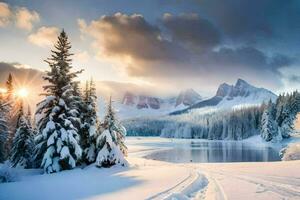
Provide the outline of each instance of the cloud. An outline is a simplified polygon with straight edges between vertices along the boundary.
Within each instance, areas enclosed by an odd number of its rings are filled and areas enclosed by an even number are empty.
[[[300,76],[298,75],[291,75],[287,78],[289,78],[290,82],[299,83],[300,83]]]
[[[160,29],[156,26],[152,25],[145,20],[143,16],[138,14],[128,15],[120,13],[109,16],[103,16],[97,20],[92,20],[88,26],[84,20],[78,20],[78,22],[81,32],[90,36],[95,39],[93,46],[98,49],[100,55],[111,57],[112,56],[117,56],[126,57],[130,59],[134,59],[150,61],[178,59],[178,55],[182,49],[176,44],[162,38]]]
[[[256,70],[264,70],[277,71],[277,69],[283,67],[288,66],[293,63],[293,59],[287,56],[279,54],[276,54],[272,56],[267,56],[264,52],[253,47],[245,46],[244,47],[234,48],[227,48],[225,47],[221,48],[217,51],[212,51],[208,54],[204,55],[200,58],[200,62],[204,64],[210,65],[214,65],[218,67],[218,69],[221,64],[223,67],[242,68],[248,68]]]
[[[35,11],[29,11],[27,8],[23,7],[22,8],[18,8],[15,15],[16,17],[16,26],[21,29],[24,29],[29,31],[32,30],[33,24],[34,23],[39,22],[40,18],[38,13]]]
[[[192,49],[206,51],[214,47],[219,44],[221,40],[221,36],[218,29],[209,21],[205,19],[199,17],[199,15],[194,13],[188,14],[183,14],[176,16],[166,13],[163,17],[163,24],[171,33],[172,38],[177,41],[182,42],[192,48]]]
[[[250,0],[241,1],[235,0],[228,0],[224,1],[220,0],[194,0],[198,3],[194,6],[198,6],[199,12],[203,16],[205,16],[221,30],[225,37],[231,41],[247,44],[259,43],[263,42],[266,44],[272,45],[272,39],[276,38],[277,41],[285,40],[289,40],[289,35],[290,37],[295,30],[299,34],[299,28],[300,12],[299,14],[300,4],[298,0],[291,0],[287,1],[277,0],[258,0],[260,1]]]
[[[29,31],[31,31],[33,27],[34,24],[40,21],[40,18],[39,13],[33,10],[31,11],[29,10],[25,7],[15,7],[13,8],[9,6],[9,4],[2,2],[0,2],[0,27],[4,28],[8,26],[9,24],[14,23],[14,24],[17,28],[22,29]]]
[[[210,84],[217,84],[221,82],[230,80],[234,81],[239,77],[243,78],[254,83],[262,83],[273,88],[278,87],[281,83],[281,75],[278,69],[291,65],[295,60],[283,54],[277,54],[274,52],[266,52],[262,49],[245,44],[231,47],[225,46],[222,40],[221,31],[216,27],[207,19],[202,18],[198,15],[194,14],[183,14],[176,16],[170,14],[166,14],[162,17],[160,26],[151,24],[141,15],[136,14],[130,15],[118,13],[108,16],[103,16],[88,23],[83,20],[78,20],[79,27],[83,35],[92,38],[92,45],[100,59],[105,58],[117,63],[117,69],[124,69],[129,77],[142,79],[149,82],[167,86],[171,85],[183,87],[189,87],[197,81],[197,85]]]
[[[262,0],[258,2],[256,1],[244,1],[240,2],[235,0],[228,0],[222,4],[219,0],[204,0],[198,2],[204,11],[222,30],[226,34],[233,38],[251,38],[259,36],[264,36],[268,37],[272,35],[273,31],[267,17],[269,9],[272,5],[273,0]]]
[[[41,47],[45,47],[52,46],[53,44],[56,40],[59,33],[59,29],[56,27],[48,27],[44,26],[40,28],[36,31],[36,32],[29,35],[28,37],[28,41],[31,42],[31,43]]]
[[[10,22],[10,20],[12,16],[12,12],[9,7],[9,5],[3,2],[0,2],[0,27],[6,27]]]

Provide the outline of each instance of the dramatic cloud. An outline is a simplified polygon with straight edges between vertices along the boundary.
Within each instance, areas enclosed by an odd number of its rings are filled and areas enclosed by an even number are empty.
[[[30,31],[32,28],[34,23],[38,22],[40,19],[39,14],[35,11],[29,11],[27,8],[23,7],[22,8],[18,8],[15,15],[16,17],[16,26],[19,28],[24,29]]]
[[[201,79],[202,84],[212,80],[231,80],[239,77],[244,78],[253,82],[259,77],[260,82],[268,85],[272,85],[276,87],[281,84],[281,75],[277,69],[291,65],[294,61],[293,59],[284,55],[272,52],[267,54],[261,49],[247,45],[242,45],[235,47],[229,47],[223,46],[221,38],[221,33],[209,20],[201,18],[196,14],[183,14],[176,16],[169,14],[165,14],[162,19],[161,27],[150,24],[143,16],[135,14],[129,15],[118,13],[111,16],[102,16],[100,19],[92,21],[88,24],[83,20],[77,20],[81,31],[84,35],[93,38],[93,46],[98,54],[102,57],[112,59],[112,61],[119,60],[119,66],[124,68],[129,76],[145,78],[153,82],[163,82],[166,84],[189,84],[193,81]],[[181,77],[189,77],[188,81]]]
[[[8,25],[10,22],[10,20],[12,16],[12,11],[10,9],[8,4],[1,2],[0,3],[0,27],[4,27]]]
[[[28,37],[28,41],[38,46],[43,47],[52,46],[53,44],[56,40],[59,33],[59,29],[56,27],[48,27],[42,26],[44,27],[39,28],[36,32],[29,35]]]
[[[111,16],[102,16],[99,20],[94,20],[88,25],[82,20],[78,20],[78,23],[82,32],[92,36],[95,40],[94,47],[101,50],[100,55],[102,54],[106,56],[115,56],[128,57],[131,59],[145,60],[149,61],[166,60],[178,59],[180,54],[181,48],[175,44],[162,38],[160,29],[156,26],[150,24],[145,20],[143,16],[135,14],[131,15],[117,13]]]
[[[166,13],[163,17],[163,23],[167,29],[171,32],[173,39],[177,41],[182,42],[187,45],[193,49],[198,50],[205,51],[209,50],[219,44],[221,40],[221,36],[219,32],[216,27],[211,24],[208,20],[200,18],[197,14],[184,14],[176,16]]]
[[[269,41],[275,38],[279,41],[283,39],[288,40],[288,37],[295,31],[299,33],[300,7],[300,4],[298,0],[291,0],[287,1],[277,0],[261,0],[257,1],[253,0],[246,0],[242,1],[234,0],[228,0],[224,1],[220,0],[196,0],[198,3],[200,13],[204,16],[206,16],[223,32],[225,37],[231,40],[240,42],[241,43],[256,43]]]

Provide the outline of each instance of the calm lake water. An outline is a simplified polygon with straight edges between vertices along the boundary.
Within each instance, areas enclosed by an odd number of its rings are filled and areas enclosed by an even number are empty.
[[[265,146],[257,146],[252,144],[241,142],[207,141],[196,141],[174,146],[172,149],[158,151],[148,155],[145,158],[158,160],[177,163],[197,162],[200,163],[225,162],[258,162],[277,161],[281,160],[279,155],[279,151],[273,148]]]

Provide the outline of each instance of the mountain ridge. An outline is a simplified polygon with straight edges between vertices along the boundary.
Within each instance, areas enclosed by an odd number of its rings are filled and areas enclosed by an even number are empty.
[[[244,80],[239,78],[237,80],[235,85],[230,85],[226,83],[222,83],[218,88],[216,93],[214,97],[199,102],[187,108],[170,113],[170,115],[175,115],[185,113],[191,110],[210,106],[229,107],[227,108],[245,104],[257,104],[261,103],[270,99],[273,101],[278,97],[272,92],[264,88],[259,88],[254,86],[250,84]]]

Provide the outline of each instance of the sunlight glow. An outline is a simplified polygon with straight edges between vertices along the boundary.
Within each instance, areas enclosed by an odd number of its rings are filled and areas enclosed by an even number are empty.
[[[7,91],[5,88],[0,88],[0,94],[5,94]]]
[[[29,91],[25,88],[21,88],[17,91],[16,95],[19,97],[24,98],[28,97],[29,93]]]

